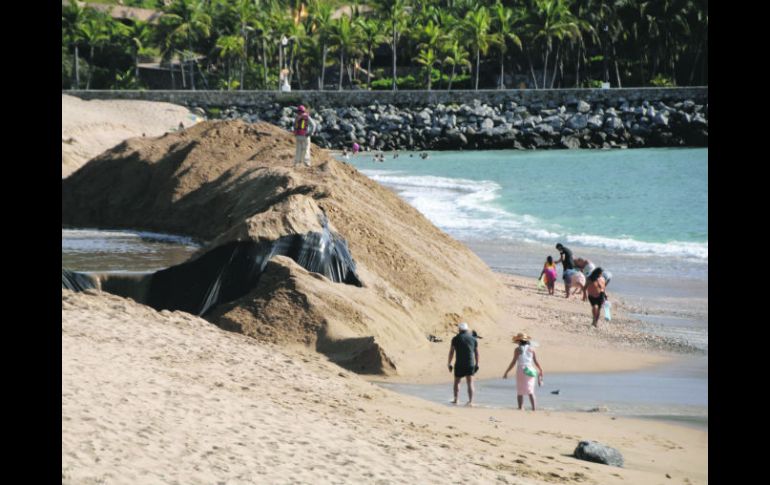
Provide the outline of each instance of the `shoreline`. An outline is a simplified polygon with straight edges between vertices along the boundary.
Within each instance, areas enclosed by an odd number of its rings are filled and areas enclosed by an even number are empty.
[[[613,319],[611,323],[601,320],[598,328],[591,328],[589,306],[576,295],[567,299],[558,296],[559,283],[555,297],[537,289],[533,278],[495,272],[505,287],[504,294],[499,295],[506,316],[498,321],[497,330],[491,335],[482,335],[480,342],[480,369],[476,379],[481,380],[499,378],[512,358],[514,346],[509,339],[519,331],[525,331],[540,345],[536,348],[545,372],[574,373],[605,373],[644,370],[659,365],[674,363],[684,357],[703,355],[697,349],[686,347],[674,341],[647,332],[642,321],[629,315],[627,304],[621,296],[613,299]],[[402,372],[396,376],[362,376],[365,380],[404,384],[434,384],[447,382],[450,377],[446,369],[449,342],[454,334],[438,335],[443,341],[432,343],[423,356],[413,356],[399,368]],[[472,330],[474,322],[469,321]]]

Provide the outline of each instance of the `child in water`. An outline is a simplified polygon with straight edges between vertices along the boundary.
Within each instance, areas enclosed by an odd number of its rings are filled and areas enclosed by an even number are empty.
[[[542,277],[545,276],[545,283],[548,289],[549,296],[554,294],[555,282],[557,278],[556,266],[553,260],[552,256],[548,255],[547,259],[541,272],[540,278],[544,278]]]

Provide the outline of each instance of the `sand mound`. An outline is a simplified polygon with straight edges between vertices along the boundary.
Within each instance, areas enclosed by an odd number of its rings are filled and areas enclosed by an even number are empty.
[[[67,177],[90,159],[128,138],[145,136],[152,137],[177,129],[180,123],[186,126],[191,126],[200,120],[185,107],[163,102],[155,102],[132,100],[97,100],[85,101],[72,96],[62,95],[62,178]]]
[[[363,287],[337,283],[308,271],[289,258],[279,257],[270,260],[256,287],[240,298],[215,308],[206,318],[219,325],[266,341],[313,346],[339,363],[360,372],[410,372],[410,354],[429,350],[428,334],[445,335],[463,318],[482,333],[491,327],[499,313],[496,296],[500,283],[486,265],[466,247],[447,236],[395,194],[359,173],[354,167],[334,160],[326,151],[312,146],[313,168],[293,170],[294,139],[288,132],[268,124],[233,122],[203,122],[184,131],[150,139],[131,139],[100,155],[62,183],[62,220],[65,225],[77,226],[144,229],[188,235],[210,241],[199,255],[233,241],[271,241],[283,236],[319,230],[321,216],[327,215],[330,228],[346,240]]]

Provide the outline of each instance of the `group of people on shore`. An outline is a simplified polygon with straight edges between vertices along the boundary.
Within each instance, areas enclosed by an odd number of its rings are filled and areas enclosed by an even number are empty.
[[[447,364],[449,371],[454,373],[454,384],[453,389],[454,395],[453,404],[457,404],[461,380],[466,379],[469,400],[467,406],[473,406],[474,388],[473,378],[479,369],[479,362],[478,339],[481,338],[475,331],[471,332],[467,323],[463,322],[458,325],[458,334],[452,339]],[[531,338],[526,333],[519,333],[512,338],[514,343],[518,344],[514,352],[512,361],[503,375],[503,379],[507,379],[510,371],[518,364],[516,371],[516,382],[518,409],[523,409],[524,394],[528,395],[533,412],[536,408],[535,387],[535,379],[541,386],[543,382],[543,371],[537,359],[536,354],[531,345]],[[454,366],[452,363],[455,356]]]
[[[569,298],[571,288],[573,295],[581,290],[583,301],[588,300],[591,304],[593,320],[592,325],[597,326],[602,307],[606,304],[609,305],[606,288],[611,279],[611,273],[602,269],[589,260],[582,258],[574,258],[571,250],[560,243],[556,243],[556,248],[560,254],[560,258],[555,262],[550,254],[545,262],[539,278],[546,286],[550,295],[554,294],[555,284],[557,277],[556,264],[561,263],[563,267],[563,277],[565,288],[565,298]]]

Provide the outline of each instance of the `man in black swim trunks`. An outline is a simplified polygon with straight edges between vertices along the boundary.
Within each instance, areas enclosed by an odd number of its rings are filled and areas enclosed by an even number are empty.
[[[572,251],[560,243],[556,243],[556,248],[560,254],[560,259],[554,264],[562,263],[563,267],[563,278],[565,286],[565,297],[569,299],[570,289],[570,283],[573,275],[576,271]]]
[[[478,365],[479,359],[477,339],[471,334],[467,323],[463,322],[458,325],[459,332],[452,340],[448,360],[448,368],[450,372],[453,370],[452,360],[456,351],[457,354],[454,369],[454,397],[453,404],[457,404],[460,384],[463,377],[465,377],[467,383],[469,400],[467,405],[472,407],[474,390],[473,381],[473,376],[479,369]]]

